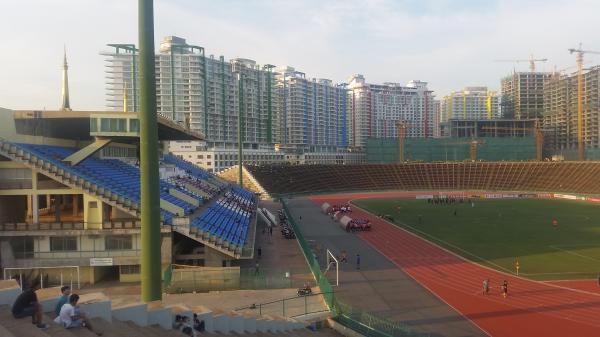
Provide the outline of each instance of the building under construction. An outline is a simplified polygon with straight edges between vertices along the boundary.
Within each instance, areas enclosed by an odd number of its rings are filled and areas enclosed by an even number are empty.
[[[550,77],[550,73],[542,72],[515,72],[501,80],[501,104],[502,114],[504,118],[526,119],[541,118],[544,107],[544,83]]]
[[[578,103],[577,74],[565,75],[554,73],[546,82],[544,88],[544,96],[543,123],[547,147],[556,154],[561,154],[567,159],[575,159],[578,145]],[[596,66],[583,73],[582,110],[582,138],[587,159],[600,159],[600,131],[599,127],[600,111],[599,103],[600,99],[600,66]]]

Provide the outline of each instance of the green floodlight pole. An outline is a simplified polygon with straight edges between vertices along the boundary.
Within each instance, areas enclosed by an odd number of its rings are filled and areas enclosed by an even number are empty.
[[[186,45],[193,53],[193,50],[198,50],[201,56],[203,73],[202,77],[203,81],[203,95],[204,117],[204,136],[207,137],[208,131],[208,103],[207,98],[208,94],[207,87],[207,72],[206,63],[205,50],[203,47],[194,45]]]
[[[238,95],[239,99],[238,125],[238,135],[237,133],[238,141],[238,180],[240,187],[243,187],[243,162],[242,157],[243,153],[242,130],[242,117],[244,110],[243,84],[243,79],[244,77],[240,70],[237,75],[238,83],[239,87],[239,91]]]
[[[174,50],[178,45],[171,45],[170,50],[170,70],[171,92],[171,99],[172,115],[172,119],[175,123],[176,121],[176,113],[175,92],[175,85],[174,80],[175,82],[174,68],[175,70],[174,63]]]
[[[142,301],[147,302],[161,300],[162,295],[161,284],[161,247],[159,182],[158,155],[158,135],[156,103],[155,61],[154,46],[153,0],[138,0],[138,30],[140,51],[139,55],[140,107],[139,115],[140,125],[140,152],[141,210],[141,295]]]
[[[263,69],[267,71],[267,128],[267,143],[272,143],[272,74],[273,74],[272,70],[276,66],[269,64],[263,66]]]
[[[204,131],[205,136],[208,131],[207,127],[208,121],[207,86],[206,63],[205,55],[205,51],[203,47],[198,46],[194,45],[182,44],[172,44],[170,49],[171,83],[171,90],[172,110],[173,122],[176,118],[176,114],[175,109],[176,109],[175,98],[175,87],[174,64],[174,50],[189,50],[193,55],[193,51],[197,49],[200,54],[202,59],[203,73],[203,100],[205,120]]]

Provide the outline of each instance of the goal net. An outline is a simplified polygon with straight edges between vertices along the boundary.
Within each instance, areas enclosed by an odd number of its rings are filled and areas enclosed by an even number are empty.
[[[324,275],[325,273],[326,276],[330,269],[335,268],[335,285],[339,287],[339,262],[338,260],[332,252],[328,249],[327,250],[327,255],[326,257],[327,265]]]

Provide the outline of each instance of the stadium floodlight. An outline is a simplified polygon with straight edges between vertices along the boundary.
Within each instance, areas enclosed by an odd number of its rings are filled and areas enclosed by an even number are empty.
[[[339,262],[338,260],[332,252],[328,249],[327,250],[327,265],[326,269],[324,273],[325,275],[332,268],[330,267],[335,267],[336,271],[336,281],[335,285],[339,287]]]

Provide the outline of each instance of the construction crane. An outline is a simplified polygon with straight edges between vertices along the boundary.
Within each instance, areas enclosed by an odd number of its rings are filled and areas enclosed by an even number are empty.
[[[578,160],[582,161],[585,160],[584,148],[583,139],[583,55],[587,53],[590,54],[600,54],[600,52],[595,51],[583,50],[582,45],[580,42],[578,49],[573,48],[567,49],[571,54],[576,53],[577,73],[577,87],[578,99],[577,120],[577,124],[578,128],[577,130],[578,152]]]
[[[531,54],[529,59],[510,59],[496,60],[493,62],[510,62],[515,63],[528,62],[529,64],[529,68],[530,72],[535,72],[535,63],[538,62],[545,62],[549,60],[547,58],[543,58],[537,59],[532,55]]]
[[[497,130],[520,131],[526,131],[530,132],[533,130],[535,135],[536,147],[536,160],[543,161],[543,153],[544,135],[542,130],[537,123],[534,127],[530,128],[524,127],[509,127],[487,126],[482,126],[482,130]]]

